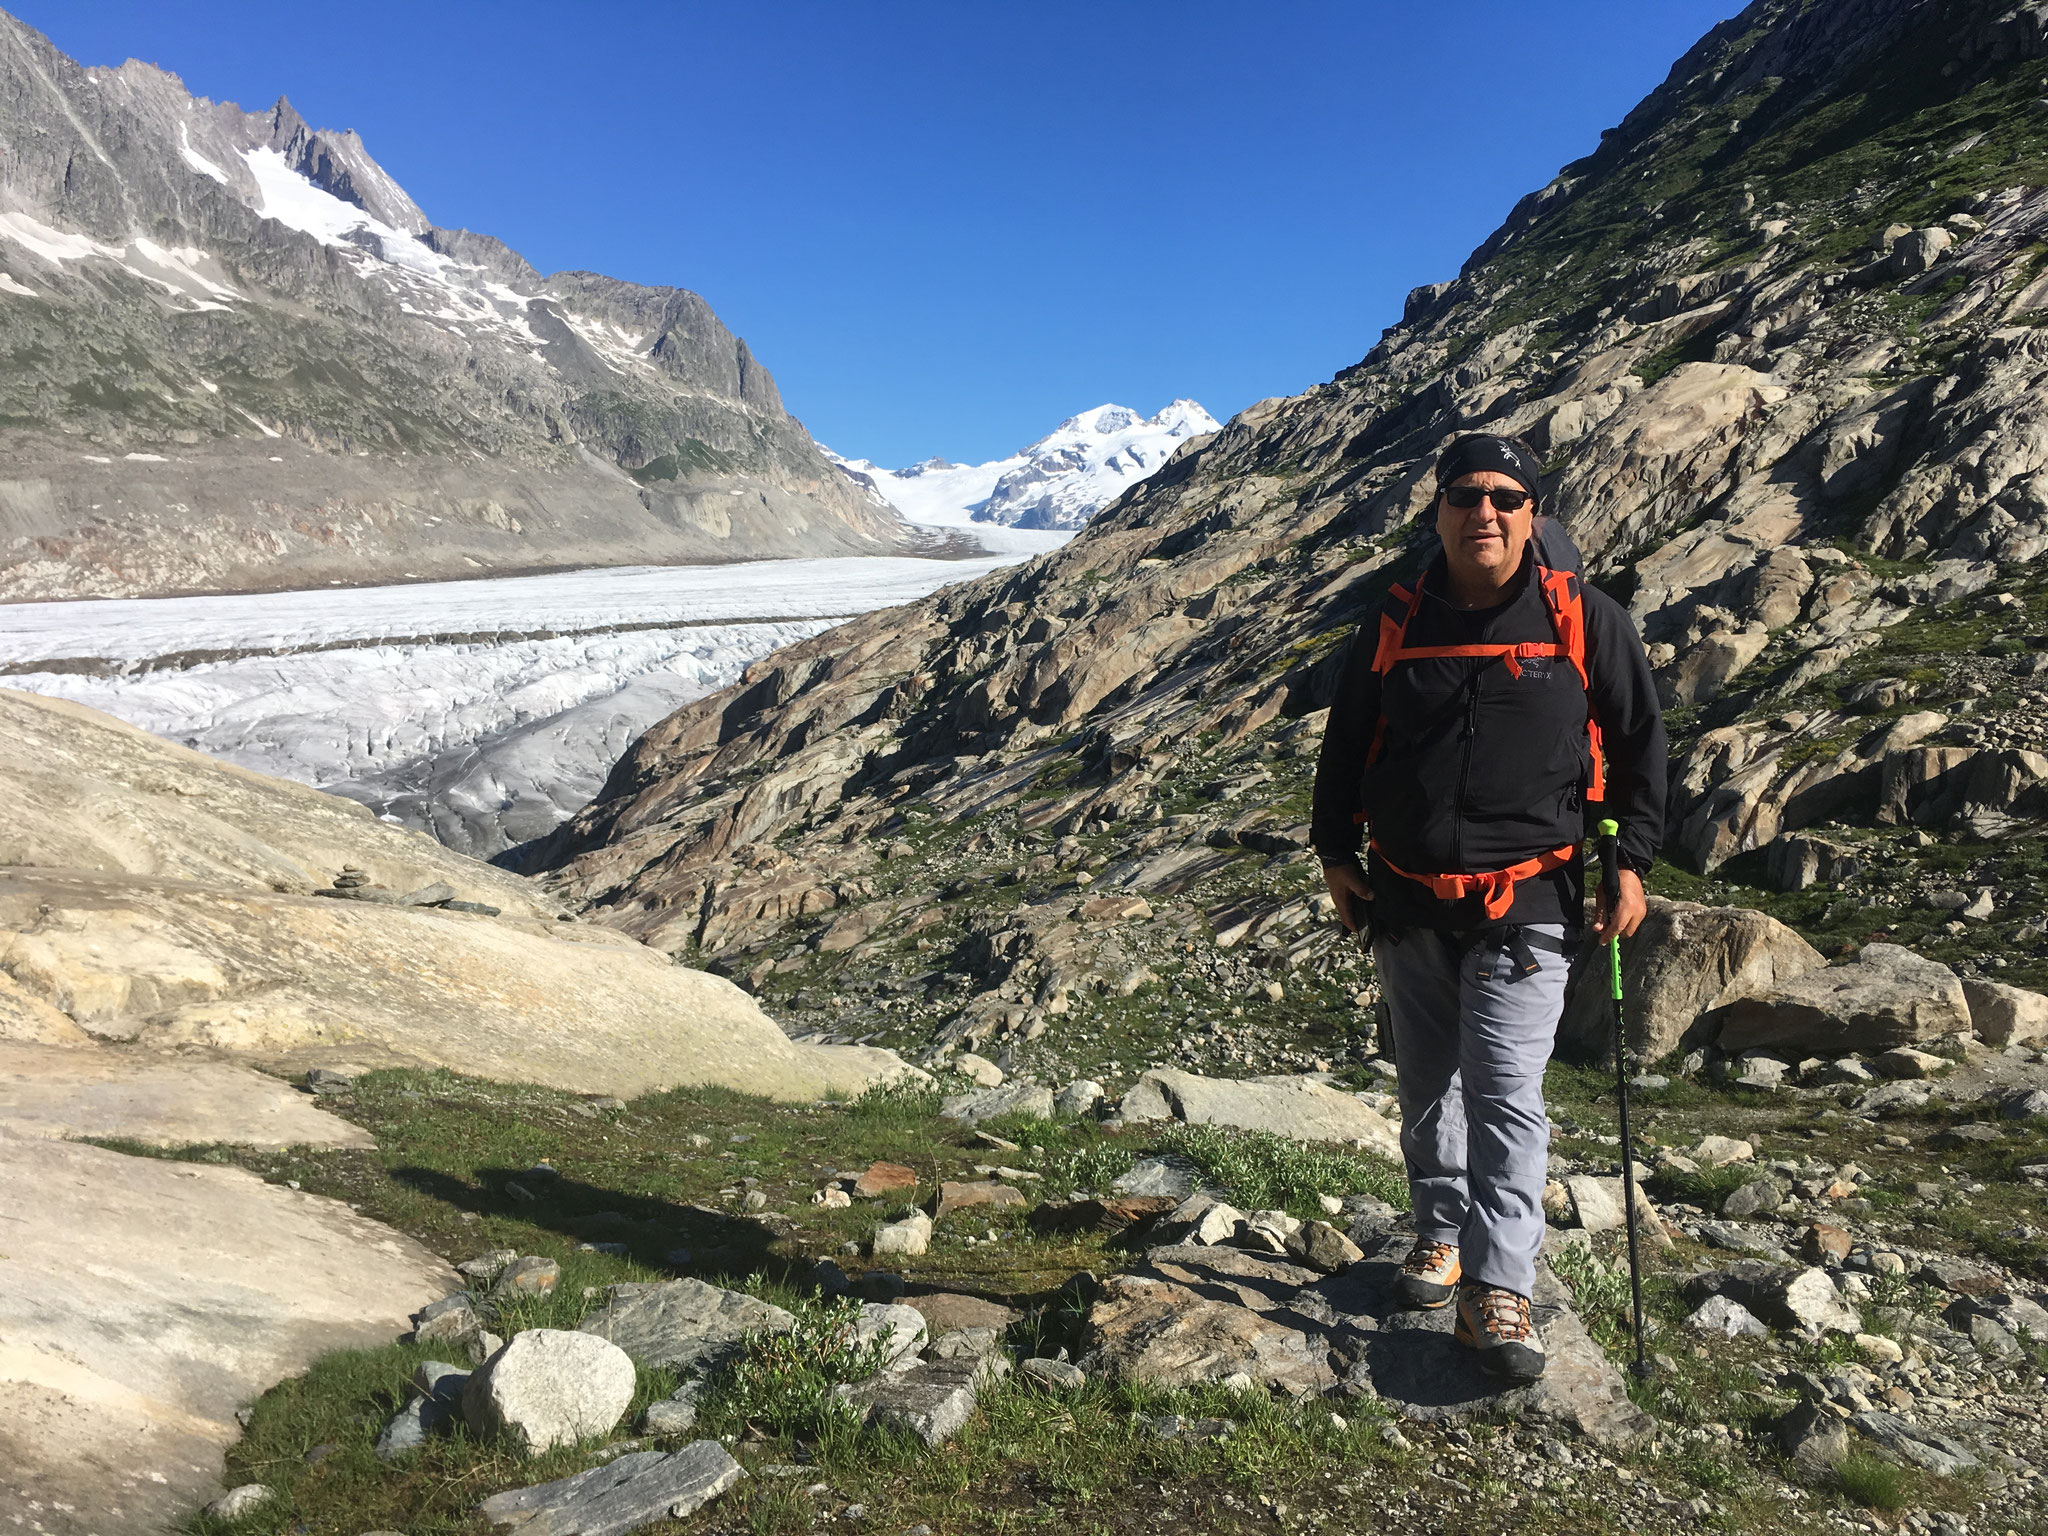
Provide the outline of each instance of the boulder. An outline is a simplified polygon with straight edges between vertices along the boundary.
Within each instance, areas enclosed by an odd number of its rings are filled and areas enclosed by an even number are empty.
[[[923,1313],[909,1305],[863,1302],[855,1324],[855,1343],[862,1346],[881,1340],[880,1369],[885,1371],[897,1369],[913,1362],[928,1341],[928,1325]]]
[[[1937,225],[1905,234],[1894,243],[1886,260],[1888,273],[1895,278],[1909,278],[1928,271],[1956,242],[1952,232]]]
[[[1733,1053],[1763,1046],[1790,1055],[1879,1051],[1970,1029],[1969,1006],[1955,972],[1895,944],[1870,944],[1855,961],[1806,974],[1716,1009],[1720,1049]]]
[[[1647,916],[1635,935],[1622,941],[1625,1005],[1631,1044],[1645,1064],[1655,1063],[1683,1047],[1707,1043],[1715,1010],[1825,967],[1827,961],[1792,929],[1765,914],[1744,908],[1714,907],[1650,897]],[[1574,962],[1558,1034],[1560,1047],[1583,1057],[1597,1057],[1611,1050],[1612,1026],[1603,949],[1587,944]]]
[[[1846,1459],[1850,1451],[1850,1435],[1846,1424],[1825,1406],[1815,1402],[1803,1402],[1793,1408],[1778,1422],[1775,1433],[1781,1450],[1801,1470],[1811,1476],[1824,1472]]]
[[[237,1486],[207,1503],[201,1513],[212,1519],[231,1522],[239,1521],[276,1497],[276,1490],[265,1484],[252,1483]]]
[[[1060,1116],[1072,1118],[1084,1117],[1093,1114],[1105,1096],[1104,1086],[1094,1079],[1080,1079],[1061,1089],[1054,1098],[1055,1112]]]
[[[1005,1074],[996,1064],[972,1052],[962,1052],[952,1057],[948,1063],[951,1070],[969,1079],[981,1088],[997,1088],[1004,1082]]]
[[[674,1452],[638,1451],[559,1480],[492,1495],[477,1507],[493,1525],[510,1527],[524,1536],[620,1536],[658,1521],[684,1519],[739,1482],[747,1474],[718,1441],[702,1439]]]
[[[2048,756],[2035,751],[1951,746],[1917,746],[1888,754],[1884,760],[1877,818],[1880,823],[1964,831],[1984,839],[2003,835],[2020,819],[2037,819],[2048,813]]]
[[[1768,1337],[1769,1330],[1738,1301],[1723,1295],[1712,1295],[1700,1304],[1685,1320],[1685,1326],[1699,1331],[1727,1337]]]
[[[1718,1167],[1749,1160],[1754,1157],[1754,1147],[1751,1142],[1710,1133],[1702,1137],[1701,1141],[1691,1150],[1691,1157],[1708,1166]]]
[[[1761,1260],[1741,1260],[1723,1270],[1693,1276],[1682,1288],[1687,1301],[1697,1307],[1716,1295],[1737,1302],[1766,1324],[1816,1338],[1829,1331],[1853,1336],[1864,1331],[1858,1313],[1843,1301],[1835,1285],[1824,1270],[1813,1267],[1789,1269]]]
[[[1163,1196],[1181,1200],[1193,1195],[1201,1185],[1203,1174],[1199,1166],[1187,1159],[1174,1154],[1163,1154],[1138,1158],[1128,1171],[1113,1180],[1112,1188],[1117,1194],[1133,1196]]]
[[[1239,1080],[1212,1079],[1173,1069],[1159,1068],[1144,1073],[1125,1098],[1120,1112],[1127,1121],[1177,1120],[1191,1124],[1211,1124],[1269,1133],[1293,1139],[1356,1143],[1395,1160],[1400,1157],[1398,1134],[1384,1118],[1354,1097],[1309,1076],[1270,1076]]]
[[[1020,1374],[1037,1384],[1057,1391],[1077,1391],[1086,1384],[1086,1373],[1068,1361],[1045,1357],[1032,1357],[1021,1361],[1018,1368]]]
[[[1953,1064],[1942,1057],[1907,1046],[1899,1046],[1880,1052],[1871,1062],[1884,1076],[1893,1079],[1923,1079],[1933,1077]]]
[[[834,1387],[834,1396],[860,1413],[866,1427],[907,1431],[927,1446],[937,1445],[958,1433],[973,1415],[981,1386],[1002,1370],[1000,1355],[992,1353],[982,1357],[924,1361],[903,1371],[883,1373],[867,1381]]]
[[[1853,1246],[1853,1236],[1845,1229],[1827,1223],[1812,1223],[1800,1233],[1800,1254],[1809,1264],[1839,1266],[1845,1263]]]
[[[333,1349],[383,1348],[408,1329],[411,1315],[460,1284],[447,1265],[413,1241],[333,1200],[294,1190],[230,1166],[129,1156],[83,1144],[0,1130],[0,1360],[0,1482],[21,1509],[30,1495],[45,1502],[44,1522],[66,1532],[168,1531],[219,1491],[224,1450],[242,1434],[235,1411]],[[46,1511],[58,1501],[70,1512],[55,1518]]]
[[[1993,981],[1964,977],[1961,984],[1968,1004],[1971,1026],[1980,1040],[1992,1045],[2035,1044],[2048,1039],[2048,995]]]
[[[1572,1175],[1565,1179],[1574,1218],[1578,1226],[1592,1233],[1621,1229],[1624,1219],[1622,1196],[1619,1179],[1603,1179],[1585,1175]]]
[[[1327,1221],[1311,1220],[1304,1223],[1285,1240],[1285,1250],[1289,1257],[1320,1273],[1334,1274],[1361,1260],[1363,1256],[1361,1249]]]
[[[1772,887],[1780,891],[1795,892],[1818,885],[1834,887],[1861,871],[1864,861],[1848,846],[1811,834],[1794,833],[1778,836],[1765,849],[1766,877]]]
[[[1782,1184],[1770,1177],[1760,1177],[1747,1182],[1728,1194],[1722,1202],[1722,1214],[1734,1220],[1742,1220],[1757,1215],[1774,1213],[1784,1202],[1787,1192]]]
[[[1850,1421],[1856,1430],[1905,1461],[1941,1476],[1974,1469],[1981,1464],[1976,1455],[1958,1439],[1926,1426],[1910,1422],[1892,1413],[1873,1410],[1854,1414]]]
[[[758,1298],[689,1278],[654,1284],[622,1284],[611,1287],[606,1304],[584,1318],[578,1330],[615,1344],[640,1366],[703,1374],[737,1356],[748,1334],[783,1333],[796,1326],[791,1313]]]
[[[469,1377],[462,1396],[463,1417],[472,1434],[482,1438],[505,1437],[527,1455],[608,1434],[624,1415],[635,1393],[636,1377],[633,1360],[618,1346],[590,1332],[535,1328],[519,1333]]]

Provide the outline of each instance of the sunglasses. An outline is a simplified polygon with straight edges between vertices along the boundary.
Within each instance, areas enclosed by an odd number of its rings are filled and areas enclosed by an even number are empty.
[[[1451,506],[1463,510],[1469,510],[1478,507],[1482,500],[1490,500],[1494,508],[1503,513],[1514,513],[1535,499],[1526,492],[1515,488],[1454,486],[1444,490],[1442,494]]]

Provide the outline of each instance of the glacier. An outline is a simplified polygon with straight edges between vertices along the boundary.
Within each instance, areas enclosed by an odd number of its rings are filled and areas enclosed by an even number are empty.
[[[1007,548],[965,559],[854,557],[758,561],[715,566],[605,568],[523,577],[257,594],[0,605],[0,684],[73,700],[215,757],[348,796],[463,851],[487,858],[548,831],[590,799],[634,737],[679,706],[734,681],[751,661],[863,611],[904,603],[1025,557]]]

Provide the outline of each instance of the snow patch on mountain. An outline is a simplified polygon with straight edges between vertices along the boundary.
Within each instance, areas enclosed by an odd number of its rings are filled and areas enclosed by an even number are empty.
[[[1187,440],[1219,430],[1219,423],[1197,402],[1180,398],[1149,419],[1121,405],[1105,404],[1068,419],[1048,435],[1007,458],[978,465],[959,465],[938,457],[898,470],[883,469],[867,461],[833,457],[842,467],[869,482],[910,521],[930,526],[972,526],[1072,532],[1133,485],[1156,473]]]

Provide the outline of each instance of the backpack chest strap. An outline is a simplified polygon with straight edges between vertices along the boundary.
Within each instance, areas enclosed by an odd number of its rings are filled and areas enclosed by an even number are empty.
[[[1523,660],[1544,657],[1558,657],[1570,654],[1564,645],[1554,642],[1522,642],[1511,644],[1481,644],[1438,646],[1396,647],[1386,657],[1388,666],[1405,661],[1441,658],[1481,658],[1501,660],[1512,677],[1520,678]]]

